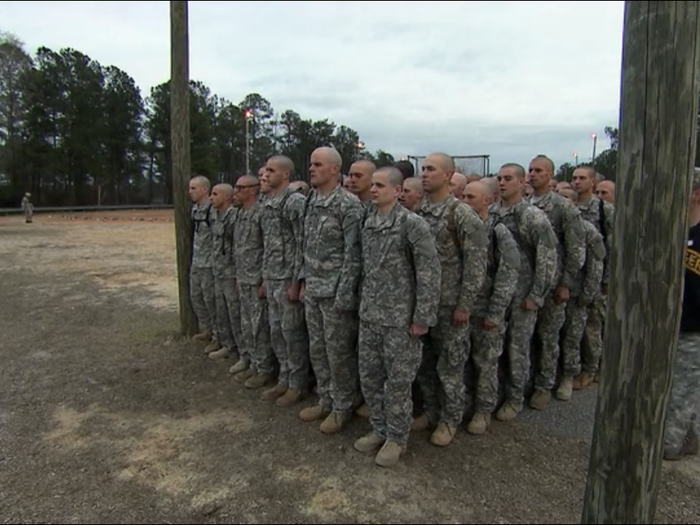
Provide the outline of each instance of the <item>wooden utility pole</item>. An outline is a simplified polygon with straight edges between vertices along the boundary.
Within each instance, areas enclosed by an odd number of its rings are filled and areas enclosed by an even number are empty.
[[[192,251],[192,226],[190,218],[191,204],[186,194],[191,172],[190,147],[190,113],[188,19],[188,1],[170,1],[171,40],[171,78],[170,82],[171,110],[171,143],[172,163],[171,167],[173,194],[177,260],[180,324],[181,334],[187,336],[195,335],[197,329],[197,321],[190,302],[189,276]]]
[[[684,250],[687,233],[687,213],[694,160],[697,118],[700,6],[698,1],[625,1],[625,7],[616,214],[613,240],[611,285],[609,290],[603,363],[582,519],[583,524],[653,524],[656,507],[663,452],[663,440],[666,405],[672,382],[679,322]]]

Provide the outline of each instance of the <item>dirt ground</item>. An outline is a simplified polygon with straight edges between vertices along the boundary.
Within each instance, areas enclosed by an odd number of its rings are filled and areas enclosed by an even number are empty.
[[[547,425],[526,416],[510,424],[494,424],[490,435],[478,438],[461,432],[449,450],[432,448],[425,433],[412,436],[406,457],[394,471],[375,468],[372,458],[353,451],[352,441],[369,430],[367,421],[355,420],[342,436],[322,436],[315,425],[301,423],[295,410],[282,410],[266,403],[230,379],[226,364],[209,361],[195,342],[178,341],[173,228],[170,212],[105,212],[67,216],[37,216],[30,226],[17,216],[0,218],[0,400],[0,520],[4,523],[493,523],[579,523],[587,464],[587,437],[570,435],[566,419]],[[665,466],[656,523],[700,523],[700,463],[694,461]],[[591,409],[573,405],[557,409],[563,414]]]

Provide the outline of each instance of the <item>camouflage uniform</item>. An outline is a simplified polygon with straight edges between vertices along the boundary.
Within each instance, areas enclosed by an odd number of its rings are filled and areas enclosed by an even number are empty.
[[[487,272],[485,280],[476,302],[472,319],[471,354],[475,370],[476,382],[475,389],[470,380],[467,386],[467,396],[474,399],[476,412],[489,414],[494,411],[498,402],[498,360],[503,351],[503,346],[506,329],[506,314],[515,293],[518,281],[520,265],[520,253],[511,233],[505,225],[499,223],[497,214],[489,214],[486,223],[486,230],[489,243]],[[483,327],[485,319],[496,325],[495,329],[487,330]],[[467,406],[470,406],[471,399],[467,399]]]
[[[364,209],[357,197],[338,186],[325,197],[313,190],[308,198],[304,224],[304,259],[300,276],[305,282],[304,301],[311,362],[316,379],[320,406],[340,414],[350,414],[359,389],[357,363],[357,311],[359,307],[357,293],[361,270],[360,227]]]
[[[212,270],[214,248],[211,227],[216,219],[216,212],[208,200],[200,205],[193,205],[191,215],[194,231],[191,270],[190,271],[190,293],[192,305],[200,326],[200,331],[205,332],[210,331],[214,339],[217,339],[217,334],[215,288],[214,276]]]
[[[421,361],[421,340],[408,334],[411,322],[427,328],[437,323],[440,283],[440,267],[433,237],[428,226],[421,218],[397,204],[387,216],[383,217],[375,210],[370,211],[362,229],[362,256],[363,274],[360,305],[360,325],[359,348],[360,378],[363,394],[370,409],[370,422],[375,433],[385,439],[405,446],[409,436],[412,412],[411,388]]]
[[[280,366],[279,385],[303,391],[307,386],[309,369],[308,340],[304,323],[304,308],[301,302],[290,302],[287,298],[288,289],[292,283],[298,281],[299,273],[302,264],[303,224],[305,197],[288,187],[278,195],[270,196],[262,203],[263,209],[261,221],[264,243],[262,273],[267,289],[267,297],[272,346]]]
[[[488,247],[484,223],[474,211],[450,194],[441,202],[434,204],[425,199],[416,213],[423,217],[431,228],[441,266],[441,297],[437,323],[430,331],[426,338],[423,354],[423,361],[419,370],[418,379],[424,399],[425,414],[431,424],[438,422],[457,427],[463,419],[465,402],[464,370],[467,358],[467,343],[471,324],[456,326],[452,324],[453,311],[459,310],[472,314],[477,296],[485,278]]]
[[[221,346],[233,352],[238,350],[241,337],[240,312],[240,301],[235,279],[236,275],[234,256],[234,225],[238,212],[237,208],[229,207],[218,216],[212,226],[213,255],[212,260],[212,269],[215,281],[215,299],[218,340]]]
[[[550,392],[555,385],[560,353],[560,334],[566,318],[566,302],[556,303],[554,295],[557,287],[573,288],[576,279],[585,261],[586,248],[582,217],[580,211],[567,199],[550,191],[540,197],[530,195],[530,203],[545,212],[558,240],[558,266],[554,285],[538,314],[536,328],[541,344],[538,362],[539,366],[535,378],[535,389],[542,392]]]
[[[603,238],[606,249],[606,253],[603,276],[600,291],[588,308],[587,321],[581,346],[583,371],[590,374],[596,374],[602,354],[603,342],[603,332],[607,303],[607,288],[609,283],[611,250],[614,224],[614,206],[600,199],[595,195],[584,202],[580,202],[578,206],[583,218],[594,225]]]
[[[518,282],[511,308],[510,319],[507,329],[507,354],[510,376],[506,386],[506,405],[510,405],[516,415],[522,409],[525,387],[529,377],[530,365],[530,345],[537,317],[537,310],[531,311],[523,308],[523,301],[530,298],[539,309],[543,306],[546,297],[552,289],[558,258],[555,234],[544,212],[528,204],[524,199],[510,207],[505,207],[500,201],[491,207],[490,214],[495,214],[498,221],[506,226],[517,244],[520,254],[520,262]]]
[[[566,321],[564,325],[562,349],[563,357],[563,373],[565,377],[573,378],[581,372],[581,356],[580,345],[586,323],[589,307],[595,297],[599,295],[606,254],[605,246],[602,237],[593,224],[584,220],[584,228],[586,236],[586,258],[585,263],[571,290],[571,295],[567,305],[566,314]]]
[[[274,373],[275,359],[270,343],[270,329],[266,297],[260,298],[257,293],[262,284],[263,238],[261,224],[263,205],[257,202],[249,209],[240,208],[234,225],[236,281],[241,304],[241,337],[239,348],[242,356],[249,355],[249,362],[253,370],[259,373]]]

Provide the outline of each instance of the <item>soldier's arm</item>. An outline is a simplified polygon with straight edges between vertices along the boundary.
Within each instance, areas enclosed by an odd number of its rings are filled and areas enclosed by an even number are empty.
[[[488,248],[488,241],[483,221],[470,209],[465,206],[459,206],[455,211],[456,219],[458,226],[458,234],[461,240],[462,248],[462,270],[461,289],[457,305],[458,310],[470,313],[483,284],[487,270]]]
[[[261,203],[260,218],[260,226],[262,234],[263,253],[262,262],[261,275],[268,275],[268,258],[267,256],[269,239],[267,237],[267,231],[265,227],[266,215],[267,211],[265,206]]]
[[[535,266],[532,286],[527,298],[531,300],[540,308],[544,305],[545,296],[550,292],[558,263],[557,241],[555,233],[544,212],[531,208],[527,218],[528,222],[526,227],[535,251]]]
[[[416,301],[412,323],[424,327],[436,326],[441,288],[441,267],[434,239],[427,222],[416,215],[409,215],[406,219],[407,237],[414,265],[416,289]]]
[[[349,200],[347,204],[342,206],[342,226],[344,238],[344,258],[336,294],[335,305],[339,310],[350,311],[357,309],[358,305],[357,291],[361,273],[361,255],[360,232],[361,222],[364,207],[358,200]]]
[[[564,203],[563,224],[564,248],[564,272],[559,286],[565,287],[571,289],[580,271],[584,264],[586,255],[586,237],[583,223],[583,219],[579,209],[567,200],[561,199]]]
[[[605,225],[606,238],[605,239],[606,256],[604,262],[604,271],[601,284],[605,286],[609,285],[610,273],[610,266],[612,250],[612,244],[614,224],[614,206],[609,203],[604,202],[603,210],[604,214],[603,220]]]
[[[294,193],[288,197],[287,204],[287,208],[295,242],[295,249],[293,262],[292,279],[293,282],[298,282],[303,269],[304,247],[304,225],[305,199],[300,193]]]
[[[600,234],[596,231],[591,233],[593,238],[590,244],[590,248],[587,252],[587,256],[585,264],[585,274],[580,299],[581,303],[586,306],[590,304],[599,292],[600,290],[604,269],[604,263],[606,252],[604,243]]]
[[[503,325],[506,310],[512,299],[518,283],[520,263],[520,254],[516,243],[509,230],[503,224],[497,224],[494,233],[494,241],[496,245],[496,255],[498,262],[498,267],[494,278],[493,291],[488,304],[487,319],[497,325]]]

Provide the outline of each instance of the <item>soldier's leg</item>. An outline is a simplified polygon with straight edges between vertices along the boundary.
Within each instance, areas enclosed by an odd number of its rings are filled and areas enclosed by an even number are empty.
[[[270,400],[275,400],[282,396],[287,390],[289,383],[289,364],[287,350],[287,346],[282,332],[283,301],[286,302],[287,287],[285,285],[285,281],[266,280],[267,292],[267,298],[271,345],[279,365],[278,384],[273,388],[263,393],[263,399]]]
[[[506,392],[505,401],[497,413],[496,418],[501,421],[508,421],[514,419],[522,411],[524,399],[524,391],[529,378],[530,364],[530,347],[537,317],[537,311],[525,310],[521,305],[523,298],[514,300],[510,319],[507,329],[507,339],[506,348],[509,367],[509,376],[506,386]]]
[[[255,375],[245,380],[245,387],[252,389],[263,388],[273,380],[274,368],[274,355],[270,346],[269,335],[269,323],[266,312],[266,299],[258,297],[258,285],[237,285],[240,305],[240,319],[241,333],[238,345],[241,359],[248,359]]]
[[[566,303],[556,303],[552,294],[545,299],[545,303],[538,316],[536,328],[541,343],[538,361],[539,366],[535,381],[535,391],[530,401],[530,407],[539,410],[545,409],[551,399],[551,390],[555,387],[560,351],[560,334],[566,318]]]
[[[386,439],[387,431],[387,426],[385,408],[385,391],[386,373],[382,347],[386,328],[375,324],[362,321],[359,328],[359,339],[358,346],[360,382],[365,401],[369,409],[369,419],[372,430],[370,434],[358,439],[353,447],[360,452],[373,452],[380,448]],[[410,416],[407,424],[410,425]]]
[[[439,316],[433,340],[439,346],[437,369],[440,385],[441,406],[439,423],[431,438],[431,443],[440,446],[446,446],[450,444],[464,416],[465,398],[464,370],[467,357],[466,342],[470,332],[470,325],[454,326],[451,321],[451,311],[448,317],[447,312]]]
[[[384,411],[386,423],[386,439],[403,446],[407,444],[410,431],[413,410],[412,391],[412,384],[421,363],[421,343],[419,338],[411,336],[406,328],[392,328],[384,328],[383,342],[382,346],[384,367],[386,371],[386,383],[384,387]]]
[[[578,306],[577,299],[572,297],[567,303],[566,312],[566,318],[563,329],[562,347],[563,361],[563,376],[559,386],[556,392],[557,399],[564,401],[570,400],[574,384],[574,380],[579,374],[581,370],[581,353],[580,349],[588,311],[586,307]]]
[[[304,421],[315,421],[328,416],[332,410],[331,387],[331,372],[326,349],[326,339],[324,333],[324,318],[321,303],[325,300],[306,296],[304,301],[306,324],[308,332],[310,358],[316,380],[316,389],[318,397],[318,405],[301,411],[300,416]]]
[[[282,329],[286,344],[289,367],[289,382],[288,387],[293,390],[295,403],[299,401],[302,393],[308,389],[310,361],[309,356],[309,341],[307,328],[305,322],[304,305],[301,301],[291,302],[287,299],[287,292],[290,282],[285,280],[285,290],[282,303]]]
[[[414,420],[412,426],[413,430],[419,431],[433,428],[438,424],[440,417],[440,381],[437,372],[437,366],[439,353],[439,347],[434,340],[434,333],[437,327],[432,327],[429,331],[427,335],[422,338],[422,358],[417,377],[417,381],[422,401],[422,408],[421,415]]]
[[[598,372],[602,356],[603,348],[603,329],[606,312],[607,302],[607,295],[600,294],[595,298],[593,302],[589,307],[588,316],[583,339],[581,343],[581,359],[582,371],[581,376],[576,382],[575,387],[585,388],[591,384]]]
[[[206,306],[204,301],[203,284],[201,276],[201,270],[195,269],[190,271],[190,300],[199,325],[199,332],[193,339],[200,340],[207,340],[211,339],[212,328],[211,323]]]
[[[219,277],[215,277],[215,297],[217,332],[218,336],[216,341],[209,344],[205,350],[211,359],[224,359],[230,357],[235,346],[235,343],[230,323],[230,316],[227,298],[228,291],[227,287],[232,285],[231,281]]]
[[[673,383],[668,403],[665,425],[664,446],[664,459],[671,460],[680,459],[683,455],[698,454],[698,433],[694,419],[700,403],[700,333],[680,333],[678,343]]]
[[[495,411],[498,401],[498,367],[499,359],[502,353],[505,333],[505,325],[498,326],[490,330],[486,330],[483,325],[483,319],[477,318],[472,320],[471,349],[471,356],[473,360],[476,374],[475,403],[476,411],[467,428],[469,433],[478,435],[486,432],[490,424],[491,414]]]
[[[229,323],[233,340],[233,348],[230,349],[239,353],[239,342],[242,338],[241,327],[241,301],[239,291],[235,279],[230,279],[226,281],[225,294],[229,316]]]
[[[203,269],[201,272],[201,281],[203,298],[208,317],[211,321],[212,339],[217,342],[219,337],[218,330],[218,325],[216,322],[216,291],[213,271],[210,269]]]

